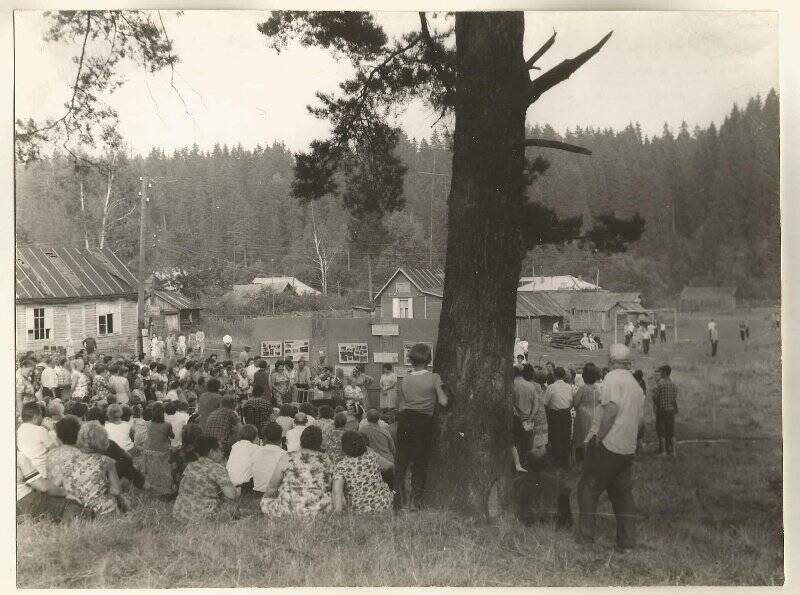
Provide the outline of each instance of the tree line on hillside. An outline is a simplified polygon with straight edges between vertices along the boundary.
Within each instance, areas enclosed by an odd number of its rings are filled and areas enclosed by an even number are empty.
[[[218,295],[235,283],[246,283],[256,276],[283,274],[295,276],[321,290],[325,277],[327,294],[346,296],[353,303],[366,305],[371,271],[373,292],[397,266],[442,266],[446,249],[446,201],[452,164],[451,137],[434,132],[430,139],[413,140],[400,132],[394,140],[393,154],[406,172],[392,208],[375,215],[359,215],[342,208],[342,200],[332,195],[305,205],[292,196],[295,156],[281,143],[250,149],[217,145],[207,152],[194,145],[169,154],[155,148],[145,157],[127,155],[122,149],[86,163],[62,152],[17,166],[16,193],[18,240],[110,247],[134,267],[138,266],[139,175],[149,178],[148,266],[156,270],[183,269],[187,293]],[[529,159],[541,153],[550,165],[527,190],[530,198],[554,209],[562,217],[582,216],[584,226],[603,213],[641,214],[646,223],[642,239],[620,254],[592,254],[576,243],[538,247],[528,253],[522,275],[574,274],[616,290],[641,290],[651,304],[678,294],[684,284],[737,285],[745,298],[774,299],[780,297],[779,100],[774,89],[764,98],[754,96],[743,109],[735,105],[720,126],[690,129],[684,121],[676,132],[665,126],[660,136],[647,137],[635,123],[620,131],[579,127],[560,134],[548,126],[532,126],[527,135],[580,145],[593,151],[591,159],[560,152],[528,149]]]

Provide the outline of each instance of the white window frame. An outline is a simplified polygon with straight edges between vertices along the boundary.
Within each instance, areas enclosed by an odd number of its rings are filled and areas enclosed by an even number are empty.
[[[404,319],[413,319],[413,298],[393,298],[392,302],[393,310],[393,318]]]
[[[26,308],[26,337],[28,341],[42,342],[54,340],[54,316],[52,307],[40,306],[30,306]],[[36,320],[41,320],[41,328],[39,329],[41,336],[37,337]],[[39,310],[41,314],[37,316]]]
[[[116,303],[97,303],[95,307],[96,309],[95,315],[97,336],[102,337],[109,336],[113,336],[121,334],[121,326],[122,322],[120,305]],[[107,332],[107,318],[110,314],[112,317],[111,332]],[[101,317],[105,317],[106,331],[101,330]]]

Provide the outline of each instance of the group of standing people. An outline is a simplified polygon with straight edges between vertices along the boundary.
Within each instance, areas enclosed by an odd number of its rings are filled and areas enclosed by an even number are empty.
[[[662,320],[640,320],[636,323],[629,319],[624,328],[624,343],[626,347],[636,347],[640,349],[642,353],[649,354],[650,348],[658,339],[662,345],[667,342],[667,324]]]
[[[157,333],[144,342],[144,353],[155,361],[160,361],[163,359],[176,357],[183,358],[187,357],[187,355],[196,354],[200,357],[204,356],[206,348],[205,343],[205,333],[201,330],[197,330],[196,332],[192,332],[187,335],[173,331],[168,332],[162,339]]]
[[[635,544],[634,506],[632,492],[631,464],[641,447],[644,429],[643,417],[646,394],[652,399],[660,453],[675,456],[675,417],[678,411],[677,389],[671,378],[671,369],[667,364],[657,369],[648,388],[641,371],[632,372],[629,346],[617,344],[610,347],[608,368],[601,369],[591,362],[573,372],[548,361],[543,368],[525,363],[515,366],[512,462],[519,473],[517,482],[528,501],[538,500],[529,494],[541,493],[553,495],[552,509],[558,511],[559,524],[570,524],[568,488],[564,482],[565,473],[574,465],[581,466],[581,479],[578,485],[579,524],[578,535],[580,541],[593,541],[598,497],[607,491],[617,518],[617,542],[619,547],[628,548]]]

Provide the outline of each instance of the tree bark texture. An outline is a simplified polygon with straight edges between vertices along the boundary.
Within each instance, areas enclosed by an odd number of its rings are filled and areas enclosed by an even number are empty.
[[[486,13],[456,13],[457,78],[452,183],[448,200],[448,239],[443,302],[434,366],[450,394],[449,408],[437,412],[435,441],[425,497],[427,504],[452,508],[480,516],[490,514],[489,504],[494,494],[504,501],[509,496],[511,477],[511,402],[513,346],[515,334],[516,287],[524,254],[519,215],[524,199],[524,140],[527,91],[530,84],[523,54],[524,17],[522,12]]]

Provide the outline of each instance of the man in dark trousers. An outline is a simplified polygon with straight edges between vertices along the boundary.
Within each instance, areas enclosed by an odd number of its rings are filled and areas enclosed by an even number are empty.
[[[257,370],[254,374],[253,379],[253,387],[259,386],[263,387],[263,394],[265,399],[271,402],[273,406],[275,406],[269,386],[269,379],[270,375],[268,362],[262,359],[257,362]]]
[[[658,369],[659,377],[653,393],[653,399],[656,422],[656,430],[659,440],[659,454],[667,454],[675,457],[675,440],[674,436],[675,416],[678,412],[677,397],[677,388],[671,378],[671,366],[663,365]]]
[[[607,492],[616,517],[617,529],[616,546],[620,549],[635,548],[636,540],[635,516],[636,510],[632,492],[632,465],[636,449],[638,431],[643,419],[644,394],[630,370],[630,349],[624,345],[615,344],[610,347],[609,358],[611,370],[604,378],[601,393],[601,410],[595,418],[587,438],[586,453],[582,477],[578,486],[579,521],[578,526],[578,541],[582,543],[593,543],[596,523],[598,501],[601,494]]]

